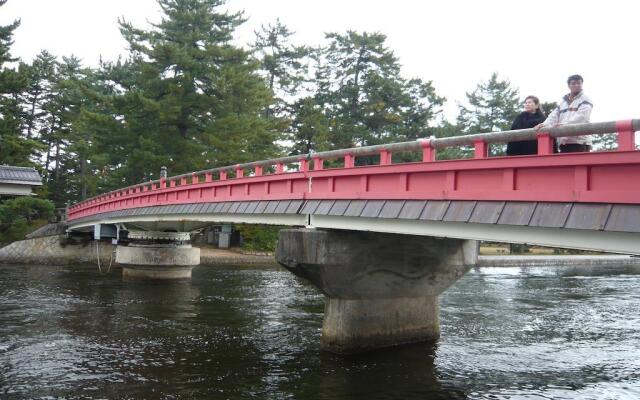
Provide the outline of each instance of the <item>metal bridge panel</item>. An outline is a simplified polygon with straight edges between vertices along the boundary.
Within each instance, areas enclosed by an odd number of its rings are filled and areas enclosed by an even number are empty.
[[[421,220],[441,221],[450,205],[451,205],[451,201],[445,200],[436,200],[434,201],[428,201],[420,217]]]
[[[249,205],[249,202],[241,202],[236,212],[240,214],[244,214],[245,212],[245,211]]]
[[[253,202],[250,202],[250,203],[245,211],[245,214],[252,214],[256,213],[256,210],[259,204],[258,200]]]
[[[452,201],[447,210],[443,218],[444,221],[451,222],[468,222],[475,207],[477,202],[475,201]]]
[[[300,210],[301,207],[303,203],[303,200],[292,200],[287,208],[284,213],[287,214],[297,214]]]
[[[241,204],[241,202],[233,202],[231,206],[228,211],[228,213],[232,213],[230,214],[236,213]]]
[[[223,202],[224,206],[221,208],[220,213],[226,214],[227,213],[228,213],[233,204],[233,202]]]
[[[478,201],[473,211],[469,220],[469,222],[476,223],[482,223],[495,224],[498,220],[503,209],[505,205],[505,202],[500,202]]]
[[[558,228],[563,227],[566,222],[572,207],[572,203],[556,203],[540,202],[537,206],[529,224],[529,226],[539,227]]]
[[[498,224],[505,225],[528,225],[536,208],[536,202],[507,202],[498,220]]]
[[[335,201],[333,200],[322,200],[315,211],[314,214],[324,215],[328,214]]]
[[[368,201],[364,200],[352,200],[349,204],[349,205],[345,211],[344,216],[351,216],[355,217],[360,216],[365,207]]]
[[[399,219],[418,219],[424,208],[427,203],[426,201],[422,201],[408,200],[404,204],[398,216]]]
[[[217,204],[215,203],[206,203],[206,207],[204,208],[203,212],[207,214],[212,213],[215,208]]]
[[[263,214],[268,204],[268,201],[260,201],[257,206],[254,212],[256,214]]]
[[[365,217],[376,218],[380,213],[384,205],[385,201],[381,200],[369,200],[371,201],[367,201],[367,203],[364,208],[361,214],[361,217]]]
[[[291,202],[290,200],[281,200],[277,205],[274,211],[275,214],[285,214]]]
[[[269,201],[263,213],[266,214],[274,214],[277,207],[279,203],[279,201]]]
[[[396,201],[386,201],[378,217],[379,218],[397,218],[405,202],[397,199]]]
[[[565,228],[576,229],[603,230],[605,226],[612,207],[610,204],[574,204],[565,225]]]
[[[184,206],[185,205],[180,204],[176,204],[176,205],[170,207],[170,213],[173,214],[179,214],[181,213]]]
[[[640,205],[614,205],[611,211],[604,229],[607,231],[632,232],[640,232]]]
[[[318,207],[320,203],[320,200],[307,200],[304,205],[300,211],[301,214],[311,214],[315,212],[315,211]]]
[[[347,200],[336,200],[334,204],[328,214],[329,215],[335,215],[340,216],[344,215],[344,214],[348,207],[351,201]]]

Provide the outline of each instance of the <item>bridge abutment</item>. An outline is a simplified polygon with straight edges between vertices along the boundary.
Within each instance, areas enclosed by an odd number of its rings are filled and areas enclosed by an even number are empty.
[[[123,278],[164,280],[171,279],[191,279],[192,269],[200,263],[200,249],[193,247],[178,235],[185,235],[188,241],[188,234],[156,232],[142,232],[133,234],[128,237],[136,239],[127,246],[118,246],[116,253],[116,262],[123,265]]]
[[[467,272],[477,261],[477,242],[457,239],[439,239],[430,237],[341,230],[298,229],[281,231],[278,244],[277,261],[298,276],[308,279],[326,295],[325,311],[321,341],[322,349],[338,353],[351,353],[407,343],[437,340],[440,334],[438,296]]]

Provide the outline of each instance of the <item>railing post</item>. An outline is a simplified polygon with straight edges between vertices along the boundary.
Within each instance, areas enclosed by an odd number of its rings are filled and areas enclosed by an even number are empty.
[[[244,175],[244,169],[240,167],[238,165],[234,168],[235,172],[235,177],[238,178],[242,178]]]
[[[554,150],[554,140],[549,133],[545,132],[539,132],[537,135],[537,144],[538,150],[537,155],[548,155],[553,154]]]
[[[309,162],[307,158],[301,158],[300,161],[300,171],[303,172],[307,172],[309,169]]]
[[[212,174],[211,172],[207,172],[206,174],[205,172],[205,183],[208,183],[212,182]]]
[[[197,184],[199,183],[199,179],[197,174],[194,172],[193,171],[191,178],[191,184]]]
[[[392,162],[392,153],[389,151],[385,149],[382,149],[380,153],[380,160],[379,164],[382,165],[390,165]]]
[[[263,167],[261,166],[256,166],[255,169],[255,176],[262,176],[263,174]]]
[[[284,164],[282,163],[277,163],[276,166],[276,174],[280,174],[284,172]]]
[[[352,154],[348,153],[344,156],[344,168],[353,168],[355,165],[355,158]]]
[[[187,179],[186,177],[182,177],[181,179],[180,177],[180,185],[183,186],[187,185]]]
[[[432,141],[433,140],[430,139],[426,140],[421,140],[422,154],[423,154],[422,161],[425,162],[430,162],[435,161],[436,157],[436,149],[432,147]]]
[[[160,180],[160,188],[162,188],[162,189],[166,188],[166,177],[161,177]]]
[[[631,151],[635,150],[635,132],[633,128],[632,120],[626,120],[624,121],[617,121],[616,124],[618,151]]]
[[[323,168],[323,159],[322,159],[318,157],[314,157],[313,160],[313,170],[322,170]]]
[[[174,188],[176,185],[176,181],[175,179],[171,179],[169,182],[169,186],[172,188]]]
[[[220,171],[219,178],[220,182],[221,181],[227,180],[227,171]]]
[[[478,159],[483,158],[487,158],[488,156],[488,144],[483,140],[477,140],[475,141],[474,142],[474,158]]]

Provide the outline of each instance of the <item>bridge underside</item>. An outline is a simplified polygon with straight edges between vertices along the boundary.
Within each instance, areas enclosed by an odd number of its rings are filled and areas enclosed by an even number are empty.
[[[317,227],[330,229],[353,230],[519,243],[631,254],[640,254],[640,205],[588,203],[570,203],[497,201],[355,200],[282,200],[180,204],[132,208],[76,219],[68,223],[71,230],[92,230],[94,224],[123,224],[127,229],[194,231],[216,223],[243,223]]]

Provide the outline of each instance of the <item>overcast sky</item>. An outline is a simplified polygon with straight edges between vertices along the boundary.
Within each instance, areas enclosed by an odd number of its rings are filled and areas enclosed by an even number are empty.
[[[324,32],[343,32],[349,30],[383,32],[388,38],[387,45],[399,58],[404,76],[432,80],[438,94],[447,97],[446,114],[450,120],[456,117],[458,103],[466,101],[465,92],[473,90],[479,82],[487,80],[494,71],[520,89],[521,96],[535,94],[543,101],[557,101],[567,90],[566,77],[577,72],[585,78],[584,89],[595,104],[592,121],[640,118],[640,82],[638,78],[640,37],[640,2],[625,0],[594,1],[576,0],[539,0],[535,1],[465,0],[428,1],[408,0],[230,0],[225,7],[234,10],[244,10],[249,21],[237,31],[237,41],[245,44],[253,41],[253,30],[278,18],[294,32],[293,41],[297,44],[316,45],[324,43]],[[10,0],[0,10],[0,26],[21,18],[21,25],[15,32],[12,54],[28,62],[44,48],[57,56],[75,54],[87,65],[95,66],[100,58],[114,60],[120,54],[126,55],[126,43],[118,32],[117,18],[123,17],[144,29],[149,21],[159,21],[159,8],[154,0]]]

